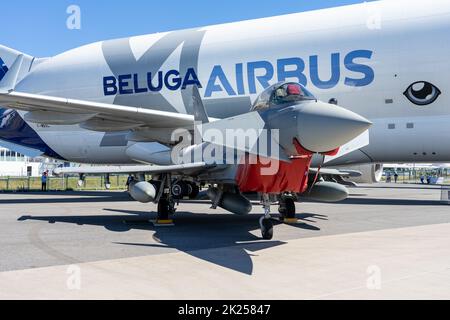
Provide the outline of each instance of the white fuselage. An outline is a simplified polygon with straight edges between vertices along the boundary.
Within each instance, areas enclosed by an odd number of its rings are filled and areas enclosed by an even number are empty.
[[[427,2],[401,1],[383,1],[222,25],[101,42],[78,48],[36,63],[16,87],[17,91],[100,102],[139,106],[183,113],[191,113],[183,85],[190,85],[196,81],[202,86],[200,90],[210,116],[224,118],[248,111],[252,102],[264,88],[281,80],[292,80],[302,83],[321,100],[337,99],[339,105],[349,109],[371,120],[374,124],[370,131],[370,145],[343,158],[340,163],[393,162],[450,162],[450,152],[450,76],[450,1]],[[103,133],[85,130],[77,126],[48,126],[29,124],[52,149],[69,161],[93,163],[128,163],[132,161],[125,150],[134,143],[125,140],[126,133]],[[419,105],[410,101],[403,93],[415,82],[431,83],[440,93],[437,98],[425,105]],[[148,80],[149,73],[154,87],[158,87],[158,77],[162,76],[161,88],[150,91]],[[414,90],[420,90],[420,85],[416,85]]]

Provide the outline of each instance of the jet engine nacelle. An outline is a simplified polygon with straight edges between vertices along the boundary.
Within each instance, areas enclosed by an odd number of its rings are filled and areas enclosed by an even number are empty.
[[[143,203],[147,203],[152,202],[155,200],[157,191],[154,185],[150,183],[145,181],[140,181],[142,182],[131,183],[129,192],[132,198],[137,201]]]
[[[159,165],[169,165],[173,164],[171,160],[171,154],[170,149],[158,143],[151,142],[153,143],[137,143],[127,148],[126,152],[127,156],[136,161],[144,162]]]
[[[383,174],[383,164],[365,164],[367,165],[362,165],[349,167],[345,167],[345,169],[347,169],[361,172],[361,176],[357,177],[353,177],[348,180],[350,180],[357,183],[376,183],[380,182]]]
[[[249,214],[252,210],[252,205],[250,201],[241,194],[235,193],[225,192],[222,196],[222,198],[218,204],[222,208],[228,211],[237,215],[245,215]],[[219,190],[216,188],[210,188],[207,193],[208,197],[214,202],[219,195]]]
[[[319,182],[314,185],[310,193],[309,191],[301,195],[302,200],[307,200],[323,202],[337,202],[345,200],[349,195],[348,191],[346,187],[340,184],[331,182]]]

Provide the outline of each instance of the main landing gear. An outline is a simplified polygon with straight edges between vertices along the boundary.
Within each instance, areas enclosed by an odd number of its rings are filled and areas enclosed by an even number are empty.
[[[175,202],[172,195],[171,190],[171,176],[168,174],[164,174],[161,179],[161,183],[158,189],[158,194],[156,198],[157,206],[157,218],[154,224],[158,226],[172,226],[174,225],[172,217],[176,211],[175,206]]]
[[[177,200],[180,200],[186,198],[192,199],[190,200],[196,199],[199,194],[200,190],[199,186],[195,183],[194,182],[179,180],[177,180],[172,182],[171,189],[172,197]]]
[[[298,222],[298,220],[296,217],[296,211],[295,200],[293,197],[284,195],[280,198],[279,205],[280,221],[289,224],[293,224]]]
[[[175,212],[176,211],[174,202],[170,199],[166,198],[161,198],[158,203],[157,210],[157,219],[155,223],[155,224],[160,225],[173,225],[173,221],[172,216]]]
[[[176,203],[181,199],[185,198],[194,199],[198,196],[200,189],[198,185],[194,182],[178,180],[172,180],[171,174],[163,174],[158,181],[152,181],[152,183],[155,187],[157,191],[157,195],[154,202],[157,203],[157,219],[153,224],[160,226],[172,226],[174,225],[172,217],[176,211]]]

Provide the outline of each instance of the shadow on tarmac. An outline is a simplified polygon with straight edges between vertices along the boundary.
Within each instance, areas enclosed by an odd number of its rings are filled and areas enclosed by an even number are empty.
[[[384,184],[381,183],[370,186],[370,188],[375,189],[391,189],[396,190],[394,189],[413,190],[439,190],[441,189],[441,185],[437,185],[417,184],[400,184],[402,183],[394,184]],[[365,186],[359,186],[361,187],[356,187],[359,188],[365,188]]]
[[[148,221],[156,218],[156,214],[143,211],[104,209],[105,211],[124,214],[124,215],[78,216],[44,216],[40,217],[22,216],[18,221],[44,221],[50,223],[68,223],[80,226],[86,225],[103,227],[112,232],[127,232],[131,230],[147,230],[153,232],[153,243],[114,243],[123,246],[134,246],[154,248],[172,248],[202,260],[239,272],[249,275],[253,274],[253,263],[251,257],[256,255],[259,251],[287,244],[282,241],[264,241],[259,238],[259,226],[258,222],[260,215],[236,216],[229,214],[194,214],[190,212],[177,212],[175,217],[176,227],[156,227]],[[305,214],[297,214],[300,222],[289,227],[315,231],[321,230],[312,224],[316,219],[327,220],[325,215]],[[275,225],[282,224],[276,220]]]
[[[349,198],[341,202],[335,204],[337,205],[341,204],[364,205],[387,205],[394,206],[398,205],[399,206],[443,206],[439,200],[428,200],[406,199],[388,199],[378,198],[380,199],[374,198]]]
[[[74,203],[117,202],[123,202],[134,201],[127,192],[90,191],[78,191],[76,192],[42,192],[10,193],[6,194],[10,194],[28,196],[57,196],[54,198],[27,198],[27,197],[12,199],[0,199],[0,204],[41,204],[64,203]],[[63,197],[67,195],[67,199]]]

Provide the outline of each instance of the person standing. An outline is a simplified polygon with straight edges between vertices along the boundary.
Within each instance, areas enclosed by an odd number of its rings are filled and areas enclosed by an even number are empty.
[[[390,183],[391,181],[391,173],[389,170],[386,175],[386,183]]]
[[[398,181],[399,176],[397,172],[395,172],[394,175],[394,180],[396,184]]]
[[[41,191],[46,192],[47,190],[48,173],[47,172],[43,172],[41,179]]]
[[[135,179],[133,175],[129,175],[129,176],[126,183],[127,191],[130,191],[130,187],[132,183],[133,183]]]

